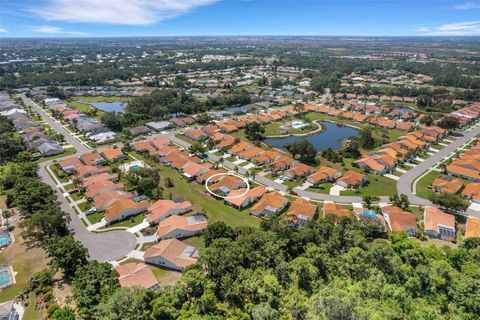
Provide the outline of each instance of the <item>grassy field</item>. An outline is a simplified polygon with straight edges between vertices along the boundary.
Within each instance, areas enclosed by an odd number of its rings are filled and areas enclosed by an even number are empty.
[[[85,211],[93,207],[93,203],[88,201],[89,202],[84,202],[78,205],[79,209],[83,211]]]
[[[306,190],[308,191],[320,193],[325,194],[329,194],[330,192],[330,190],[333,185],[333,183],[323,183],[320,188],[319,186],[316,187],[310,187]]]
[[[193,208],[193,212],[204,212],[207,216],[210,223],[216,221],[222,221],[233,227],[244,226],[258,227],[260,220],[249,215],[249,209],[238,211],[231,207],[224,204],[223,201],[214,199],[206,190],[204,186],[194,182],[189,182],[182,178],[178,172],[171,168],[157,165],[161,176],[170,178],[174,185],[172,188],[165,188],[164,195],[167,199],[170,193],[171,193],[173,197],[181,195],[187,200],[191,201]]]
[[[434,194],[434,192],[431,188],[432,183],[437,177],[441,176],[441,173],[436,171],[431,171],[423,177],[417,182],[416,189],[416,195],[423,198],[428,199],[430,196]]]
[[[273,136],[286,134],[281,132],[286,130],[281,128],[281,126],[287,122],[294,120],[294,118],[288,118],[290,119],[279,122],[273,122],[265,125],[265,135],[268,136]],[[304,134],[315,130],[319,127],[315,124],[311,123],[310,126],[301,129],[297,129],[291,128],[287,130],[288,134]]]
[[[35,320],[42,319],[44,316],[42,311],[36,309],[36,296],[32,291],[29,296],[29,304],[25,311],[23,318],[23,320]]]
[[[15,298],[20,292],[26,288],[27,282],[32,274],[41,270],[47,266],[48,260],[43,249],[36,247],[28,248],[24,240],[20,235],[21,231],[17,226],[13,231],[16,241],[10,245],[0,253],[0,264],[10,264],[16,274],[15,278],[17,282],[13,285],[5,288],[0,291],[0,302],[4,302]]]

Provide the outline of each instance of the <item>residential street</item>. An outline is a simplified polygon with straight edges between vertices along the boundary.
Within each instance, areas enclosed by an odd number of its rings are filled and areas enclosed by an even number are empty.
[[[74,237],[81,242],[88,250],[91,258],[100,261],[111,261],[116,260],[125,256],[136,247],[136,237],[131,233],[123,230],[119,230],[97,233],[88,231],[75,211],[69,204],[65,197],[62,195],[55,182],[47,171],[47,167],[55,160],[50,160],[40,163],[39,168],[39,175],[43,181],[50,185],[57,191],[61,209],[70,216],[70,227],[74,233]],[[30,106],[39,113],[43,120],[48,124],[56,131],[64,135],[66,141],[76,148],[77,152],[76,155],[91,151],[87,147],[74,137],[64,128],[51,118],[32,101],[23,95],[19,96]]]

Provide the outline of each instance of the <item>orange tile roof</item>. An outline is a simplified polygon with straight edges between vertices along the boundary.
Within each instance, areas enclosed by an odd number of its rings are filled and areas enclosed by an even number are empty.
[[[447,166],[446,168],[447,172],[452,172],[450,173],[455,174],[466,177],[469,177],[476,180],[480,179],[480,171],[472,169],[470,169],[460,166],[454,164],[454,161],[453,163]]]
[[[258,199],[264,195],[266,190],[264,186],[258,186],[254,188],[245,193],[246,189],[247,188],[241,188],[236,190],[232,190],[227,196],[225,199],[225,201],[238,207],[241,207],[243,204],[247,199],[251,199],[253,200]]]
[[[365,175],[356,172],[352,170],[348,170],[340,179],[339,177],[338,181],[342,181],[346,183],[349,186],[355,186],[361,183],[365,177]]]
[[[197,262],[197,254],[196,250],[192,250],[189,248],[193,248],[176,239],[171,239],[167,240],[163,240],[151,247],[146,250],[143,257],[147,259],[153,257],[160,256],[178,267],[185,268]]]
[[[210,190],[214,192],[218,190],[228,190],[228,192],[246,186],[246,184],[244,180],[238,177],[229,175],[225,175],[225,177],[218,181],[210,185]]]
[[[122,287],[139,287],[147,289],[151,288],[159,284],[149,266],[142,263],[132,263],[119,264],[115,269],[119,275],[119,282]]]
[[[179,203],[173,202],[175,201],[162,199],[155,202],[155,203],[148,207],[147,211],[148,211],[147,217],[148,221],[152,222],[156,222],[162,219],[169,214],[175,214],[184,213],[190,211],[193,205],[188,201],[184,201]]]
[[[237,154],[249,148],[253,147],[251,144],[245,141],[241,141],[235,145],[228,151],[233,154]]]
[[[341,205],[333,203],[324,203],[322,208],[323,216],[325,217],[328,215],[334,215],[338,217],[350,217],[351,215],[350,210]]]
[[[464,238],[480,237],[480,218],[473,217],[469,217],[467,218],[465,234]]]
[[[261,212],[262,212],[268,207],[272,208],[276,210],[280,210],[280,209],[287,199],[279,193],[277,192],[270,192],[270,193],[263,194],[265,195],[252,207],[252,211]]]
[[[80,158],[84,164],[89,165],[96,165],[98,161],[103,161],[103,159],[101,155],[97,152],[88,152],[90,153],[85,153],[80,156]]]
[[[203,183],[209,178],[217,174],[224,173],[226,173],[226,171],[221,169],[210,169],[209,171],[197,177],[197,182]],[[225,176],[217,176],[219,179]],[[211,181],[212,183],[215,181]]]
[[[109,161],[114,160],[123,156],[125,156],[120,148],[112,148],[106,147],[101,150],[100,153],[105,159]]]
[[[114,220],[120,216],[125,210],[132,209],[137,209],[146,210],[149,205],[149,201],[145,200],[138,202],[136,202],[130,199],[118,199],[108,207],[106,208],[104,216],[109,221]]]
[[[308,174],[313,170],[313,168],[307,165],[300,163],[298,163],[288,170],[285,172],[291,174],[295,177],[303,177]]]
[[[156,137],[152,138],[148,138],[147,141],[154,147],[158,149],[162,147],[170,144],[170,142],[168,139],[160,137]]]
[[[439,209],[435,207],[426,206],[424,210],[424,228],[427,232],[427,230],[433,230],[439,233],[439,225],[455,229],[455,215],[448,214]]]
[[[320,166],[316,172],[308,176],[308,178],[310,178],[317,182],[333,179],[335,176],[339,174],[340,173],[336,169],[324,166]]]
[[[58,164],[61,168],[76,167],[82,166],[82,164],[80,161],[77,157],[70,157],[58,161]]]
[[[455,179],[449,179],[437,178],[432,182],[432,186],[436,189],[441,192],[453,194],[459,191],[462,186],[463,186],[463,182],[462,180],[457,178]]]
[[[478,183],[471,183],[467,184],[462,192],[462,194],[469,198],[480,198],[480,182]]]
[[[152,151],[156,149],[150,144],[150,143],[145,140],[140,140],[142,141],[136,141],[131,144],[134,149],[138,151]]]
[[[297,198],[290,206],[286,216],[286,220],[296,223],[298,218],[302,218],[302,220],[307,220],[305,219],[312,220],[315,215],[317,211],[317,206],[314,204],[302,198]]]
[[[406,231],[407,228],[416,228],[416,221],[415,216],[411,213],[402,210],[401,208],[393,206],[386,206],[382,208],[383,212],[387,213],[389,218],[391,231]]]
[[[260,154],[264,152],[265,151],[261,148],[257,147],[252,147],[252,148],[245,150],[239,153],[238,155],[246,159],[251,159]]]
[[[173,215],[161,221],[160,220],[157,230],[157,235],[161,238],[167,236],[171,233],[175,231],[200,232],[206,228],[207,228],[208,224],[206,217],[202,216],[185,216]],[[196,217],[203,217],[201,219]]]

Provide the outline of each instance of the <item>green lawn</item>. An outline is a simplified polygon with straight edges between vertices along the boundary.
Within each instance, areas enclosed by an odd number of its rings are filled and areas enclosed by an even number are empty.
[[[127,219],[113,223],[101,228],[102,229],[120,227],[124,227],[129,228],[135,226],[139,224],[143,221],[145,217],[144,213],[140,213],[140,214],[133,216],[127,218]]]
[[[324,183],[319,186],[310,187],[306,190],[308,191],[320,193],[325,194],[330,194],[330,191],[331,187],[335,184],[331,183]]]
[[[84,196],[84,195],[78,192],[74,192],[76,193],[71,193],[70,195],[73,200],[76,201],[77,201],[83,198]]]
[[[84,103],[79,102],[74,100],[70,100],[69,102],[68,100],[68,104],[75,108],[81,112],[86,113],[84,114],[89,114],[95,110],[95,109],[92,105]],[[99,118],[104,112],[100,110],[96,109],[98,110],[95,116]]]
[[[93,207],[93,202],[89,201],[85,202],[84,202],[78,205],[79,209],[83,212]]]
[[[98,222],[103,218],[103,214],[98,212],[95,213],[90,215],[87,215],[87,218],[91,224],[94,224]]]
[[[63,187],[68,191],[74,188],[76,186],[72,183],[68,184]]]
[[[201,236],[196,236],[186,239],[182,240],[182,242],[183,242],[194,247],[198,249],[202,249],[206,247],[205,246],[203,240]]]
[[[290,121],[295,120],[295,118],[290,118],[286,119],[282,120],[284,121],[276,122],[272,122],[268,124],[265,125],[265,136],[272,136],[286,134],[281,132],[285,130],[286,129],[282,129],[281,126]],[[316,124],[310,123],[310,126],[302,129],[297,129],[291,128],[286,130],[289,134],[303,134],[317,129],[318,127]],[[301,119],[296,119],[299,120]]]
[[[367,173],[367,175],[369,182],[366,186],[359,188],[358,192],[354,191],[341,191],[340,194],[343,195],[348,195],[361,196],[365,195],[372,196],[389,196],[393,195],[397,193],[396,185],[397,181],[389,178],[378,175],[375,175]]]
[[[287,187],[291,187],[292,189],[302,184],[303,184],[303,180],[286,180],[283,184],[287,186]]]
[[[159,165],[157,165],[161,176],[164,177],[169,177],[175,186],[171,188],[165,188],[164,197],[168,198],[170,193],[174,196],[180,196],[191,202],[193,207],[193,212],[204,212],[207,216],[210,223],[216,221],[222,221],[233,227],[244,226],[258,227],[260,220],[249,215],[249,209],[239,211],[231,207],[224,204],[222,200],[216,200],[207,192],[204,186],[194,182],[189,182],[182,178],[178,172],[171,168]]]
[[[60,169],[59,169],[57,165],[53,164],[53,165],[48,166],[55,175],[58,180],[63,183],[67,182],[70,178],[67,174],[66,174]]]
[[[419,180],[416,185],[416,194],[420,197],[428,199],[434,192],[431,188],[432,183],[437,177],[441,176],[441,173],[436,171],[431,171]]]

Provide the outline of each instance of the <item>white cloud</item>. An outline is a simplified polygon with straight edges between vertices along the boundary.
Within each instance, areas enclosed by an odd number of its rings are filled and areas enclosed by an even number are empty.
[[[100,23],[130,25],[146,25],[172,18],[185,14],[198,7],[208,5],[216,2],[219,0],[82,0],[78,1],[70,0],[45,0],[45,5],[32,8],[30,10],[46,20],[53,21],[62,21],[86,23]]]
[[[418,28],[416,31],[421,35],[432,36],[475,36],[480,35],[480,21],[469,21],[465,22],[446,24],[431,28],[427,27]]]
[[[45,25],[41,25],[43,26],[39,26],[32,28],[32,31],[40,33],[55,34],[59,34],[78,35],[85,35],[88,33],[76,31],[65,31],[61,28],[60,27]]]
[[[0,33],[9,33],[9,31],[8,30],[4,28],[0,28]]]
[[[467,10],[476,9],[480,8],[480,3],[469,2],[465,2],[465,3],[458,5],[454,7],[457,10]]]

